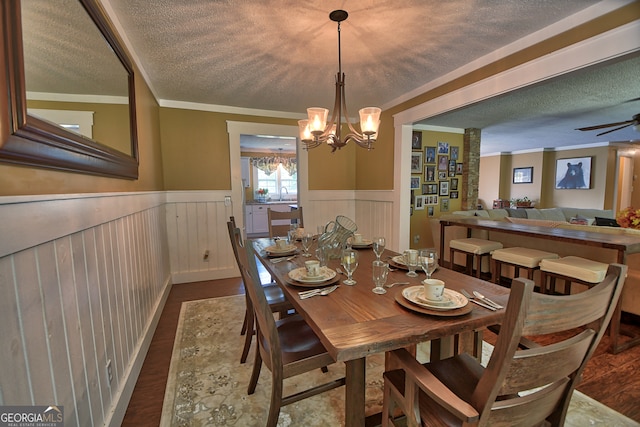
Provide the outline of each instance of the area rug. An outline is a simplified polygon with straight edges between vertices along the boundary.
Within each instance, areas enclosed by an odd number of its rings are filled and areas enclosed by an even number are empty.
[[[251,373],[255,347],[255,342],[244,365],[239,362],[244,339],[240,334],[245,308],[244,295],[201,300],[183,303],[178,324],[163,406],[161,427],[240,426],[264,426],[268,412],[271,384],[270,372],[264,366],[254,395],[247,395],[247,387]],[[294,426],[340,426],[344,424],[344,386],[281,408],[278,427]],[[579,427],[588,426],[636,426],[640,425],[581,393],[576,392],[573,397],[565,425]],[[375,355],[367,358],[366,415],[380,412],[382,405],[382,375],[384,364],[384,355]],[[289,394],[313,384],[344,376],[344,363],[337,363],[329,367],[329,373],[314,372],[285,380],[285,394]],[[419,359],[428,360],[428,344],[419,347]],[[487,344],[483,350],[485,359],[491,351],[491,346]]]

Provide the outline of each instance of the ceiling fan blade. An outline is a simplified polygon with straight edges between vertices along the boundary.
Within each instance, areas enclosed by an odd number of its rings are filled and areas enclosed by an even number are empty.
[[[614,126],[625,125],[630,124],[634,122],[634,120],[627,120],[627,121],[611,123],[593,126],[578,128],[575,130],[586,131],[600,129]]]
[[[634,124],[634,120],[630,121],[626,125],[615,128],[608,131],[597,134],[597,136],[599,136],[613,132],[630,126]]]

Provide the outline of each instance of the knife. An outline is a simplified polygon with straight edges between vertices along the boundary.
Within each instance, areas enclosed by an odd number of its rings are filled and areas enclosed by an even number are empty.
[[[476,299],[467,299],[470,301],[480,306],[488,309],[492,311],[496,311],[497,310],[496,308],[484,303],[479,301]]]

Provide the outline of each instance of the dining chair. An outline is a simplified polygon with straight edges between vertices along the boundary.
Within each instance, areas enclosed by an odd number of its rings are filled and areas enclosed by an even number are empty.
[[[245,276],[245,271],[241,266],[239,257],[240,251],[243,251],[243,242],[240,229],[235,226],[235,220],[232,216],[227,223],[232,247],[238,268],[240,269],[241,277],[245,287],[245,299],[246,307],[241,334],[245,336],[245,340],[240,360],[241,363],[245,363],[248,355],[255,331],[255,317],[252,305],[251,300],[247,291],[247,280]],[[291,303],[287,300],[279,286],[275,283],[263,284],[259,282],[264,289],[264,293],[271,312],[278,313],[281,317],[286,316],[289,310],[293,310]]]
[[[384,372],[384,393],[382,426],[396,425],[398,410],[402,411],[409,426],[456,425],[522,425],[531,426],[542,425],[563,426],[571,397],[587,362],[595,350],[606,329],[622,291],[628,266],[611,264],[604,280],[597,285],[583,292],[567,296],[534,293],[534,282],[523,277],[513,280],[505,315],[496,343],[486,368],[466,353],[436,362],[421,364],[404,349],[388,352],[390,366],[400,368]],[[562,333],[562,338],[548,345],[540,345],[535,342],[535,336]]]
[[[291,224],[293,220],[296,220],[298,227],[304,227],[303,220],[303,210],[301,206],[298,206],[297,209],[293,209],[287,212],[275,211],[270,208],[267,208],[269,232],[269,237],[272,238],[279,236],[287,236]],[[288,220],[288,224],[282,224],[282,220]]]
[[[271,394],[269,414],[265,424],[269,427],[276,427],[281,407],[341,386],[345,385],[345,378],[343,377],[310,387],[294,394],[283,396],[284,380],[317,369],[327,371],[326,367],[336,363],[312,329],[300,315],[296,314],[276,320],[271,313],[263,287],[259,283],[254,250],[249,241],[240,252],[241,263],[245,269],[247,290],[253,305],[257,322],[257,334],[258,350],[255,354],[254,365],[248,388],[248,395],[255,392],[263,362],[271,373]]]

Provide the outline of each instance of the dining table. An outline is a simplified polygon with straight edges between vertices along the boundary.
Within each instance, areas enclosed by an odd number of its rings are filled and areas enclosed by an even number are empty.
[[[280,287],[295,309],[310,325],[335,361],[345,363],[345,426],[365,427],[365,377],[366,357],[378,353],[382,353],[401,348],[414,348],[418,343],[431,342],[431,359],[442,358],[461,352],[470,352],[478,357],[481,353],[481,331],[490,326],[501,324],[505,309],[491,310],[472,303],[463,297],[463,302],[457,301],[455,310],[432,310],[407,299],[408,292],[420,290],[426,274],[420,270],[417,277],[408,277],[406,267],[393,251],[385,250],[380,259],[390,264],[387,284],[395,282],[409,282],[386,289],[387,293],[380,295],[373,292],[372,264],[376,257],[370,246],[358,246],[358,266],[353,274],[356,285],[343,284],[346,275],[339,273],[340,259],[330,259],[326,261],[327,280],[320,283],[304,283],[294,280],[307,261],[317,258],[303,256],[298,242],[291,246],[291,253],[284,257],[279,253],[268,252],[275,247],[273,239],[261,238],[250,241],[258,258]],[[444,281],[447,291],[459,296],[463,289],[469,292],[478,291],[498,304],[506,307],[510,289],[439,266],[431,277]],[[337,289],[327,295],[301,299],[298,293],[316,287],[325,287],[333,283],[340,284]]]

